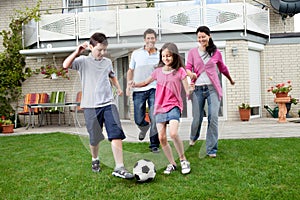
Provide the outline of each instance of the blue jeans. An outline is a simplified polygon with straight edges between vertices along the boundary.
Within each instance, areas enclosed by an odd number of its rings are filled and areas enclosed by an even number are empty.
[[[151,89],[146,91],[133,92],[134,112],[134,119],[136,124],[141,131],[142,127],[150,124],[145,120],[146,106],[146,101],[149,107],[149,117],[151,122],[150,125],[151,125],[150,130],[150,144],[149,148],[158,147],[159,147],[159,141],[155,118],[153,115],[154,111],[155,91],[155,89]]]
[[[204,114],[204,110],[205,100],[207,100],[208,106],[208,124],[206,138],[206,154],[213,154],[217,153],[218,145],[218,118],[220,103],[217,92],[211,84],[207,86],[196,86],[194,91],[192,95],[192,108],[193,106],[192,112],[193,118],[190,135],[190,139],[194,141],[198,139],[200,135],[201,125],[203,120]]]

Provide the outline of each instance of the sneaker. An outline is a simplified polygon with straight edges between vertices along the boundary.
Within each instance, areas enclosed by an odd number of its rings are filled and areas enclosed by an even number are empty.
[[[214,153],[213,154],[209,154],[207,155],[211,158],[216,158],[216,154]]]
[[[121,167],[116,169],[112,172],[112,175],[120,178],[127,179],[133,179],[134,177],[134,175],[129,172],[128,171],[125,167]]]
[[[190,167],[190,163],[186,160],[184,160],[180,162],[181,164],[181,172],[182,174],[186,174],[190,173],[191,169]]]
[[[151,150],[150,151],[153,153],[159,153],[160,151],[158,147],[153,147],[149,149]]]
[[[192,140],[190,140],[189,144],[190,146],[194,146],[196,141]]]
[[[168,164],[166,169],[164,170],[164,174],[167,174],[168,175],[172,172],[176,170],[176,166],[171,164]]]
[[[148,124],[148,125],[140,127],[141,129],[140,133],[139,134],[139,139],[140,141],[144,140],[146,134],[150,127],[150,124]]]
[[[95,172],[100,172],[100,161],[98,160],[94,160],[96,161],[92,161],[92,171]]]

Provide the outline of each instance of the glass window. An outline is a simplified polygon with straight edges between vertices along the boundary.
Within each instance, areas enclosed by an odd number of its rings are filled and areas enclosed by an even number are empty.
[[[63,11],[63,13],[72,13],[76,12],[76,9],[79,12],[87,12],[96,11],[107,10],[107,6],[100,6],[103,5],[107,5],[107,0],[64,0],[63,5],[69,9]],[[84,8],[81,7],[84,6]]]
[[[83,6],[83,0],[65,0],[65,7],[66,7],[70,8],[66,11],[69,13],[77,12],[76,11],[76,7],[80,7]],[[78,12],[82,12],[82,8],[78,8]]]
[[[156,3],[155,2],[156,7],[168,7],[173,6],[190,5],[201,5],[201,3],[202,1],[206,1],[206,4],[214,4],[225,3],[229,3],[229,0],[193,0],[191,1],[184,1],[172,2]]]

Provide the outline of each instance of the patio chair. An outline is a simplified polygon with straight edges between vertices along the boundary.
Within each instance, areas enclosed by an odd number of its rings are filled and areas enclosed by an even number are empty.
[[[78,103],[78,107],[77,105],[76,109],[73,107],[69,107],[69,127],[70,125],[71,117],[71,113],[74,112],[75,114],[75,125],[77,121],[78,126],[81,127],[81,126],[79,122],[77,114],[80,112],[81,114],[83,111],[83,110],[80,106],[82,94],[82,91],[78,91],[80,92],[77,92],[75,103]]]
[[[51,117],[52,114],[58,114],[59,118],[58,126],[59,125],[61,124],[61,114],[64,114],[64,122],[65,124],[65,119],[64,106],[55,106],[55,104],[65,104],[66,100],[66,92],[64,91],[53,91],[50,96],[49,103],[53,104],[53,107],[48,108],[45,112],[51,116],[49,116],[50,120],[49,119],[51,125],[52,124]]]
[[[49,95],[46,93],[39,93],[39,104],[48,103],[49,103]],[[41,116],[40,119],[40,126],[43,125],[44,118],[46,121],[47,124],[47,118],[44,117],[44,116],[46,109],[44,108],[40,108],[39,111],[39,115]]]
[[[39,96],[40,97],[38,93],[29,93],[24,96],[24,101],[23,105],[22,105],[17,108],[22,108],[22,111],[18,112],[17,115],[23,115],[24,117],[24,124],[26,124],[26,120],[25,116],[29,116],[29,114],[32,114],[32,119],[30,119],[29,118],[29,123],[31,123],[34,125],[35,120],[34,119],[34,114],[38,114],[38,108],[31,109],[28,106],[28,105],[33,104],[38,104],[39,100]],[[31,112],[31,113],[29,112],[30,110]],[[32,122],[30,121],[32,120]]]

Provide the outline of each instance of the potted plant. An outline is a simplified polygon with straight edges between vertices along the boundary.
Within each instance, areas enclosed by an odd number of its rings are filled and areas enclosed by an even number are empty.
[[[7,120],[2,120],[2,133],[12,133],[14,132],[13,127],[14,129],[14,125],[13,122],[9,119],[5,119]]]
[[[3,121],[1,117],[0,119],[0,134],[2,131],[2,125]]]
[[[276,95],[277,98],[283,97],[287,97],[289,92],[293,89],[292,88],[291,81],[289,80],[288,79],[287,83],[279,83],[274,85],[276,86],[272,86],[266,91],[271,92]],[[272,78],[269,79],[272,80]]]
[[[249,104],[245,103],[242,103],[242,104],[238,106],[240,117],[241,121],[249,121],[250,119],[251,112],[251,108]]]
[[[145,121],[149,122],[150,123],[149,109],[148,105],[146,108],[145,117]]]

